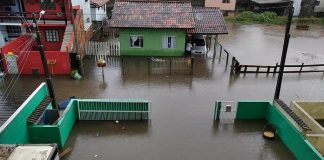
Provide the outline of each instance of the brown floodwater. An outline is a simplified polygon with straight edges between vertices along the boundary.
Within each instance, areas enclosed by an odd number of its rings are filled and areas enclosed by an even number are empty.
[[[206,57],[199,57],[195,59],[193,75],[180,74],[174,75],[147,75],[147,58],[126,58],[122,64],[120,58],[110,58],[103,77],[101,69],[96,67],[94,59],[85,59],[85,74],[81,80],[73,80],[67,76],[54,76],[53,81],[58,101],[74,96],[78,98],[138,98],[152,101],[152,122],[129,122],[123,121],[118,124],[111,122],[85,121],[76,123],[65,147],[72,147],[73,151],[64,159],[108,159],[112,160],[129,159],[143,160],[148,159],[185,159],[189,160],[204,159],[217,159],[228,160],[239,159],[250,160],[295,159],[288,149],[284,146],[280,140],[269,141],[262,138],[261,131],[266,121],[239,121],[232,124],[214,123],[213,118],[213,108],[216,100],[272,100],[274,93],[277,75],[269,74],[249,74],[237,76],[230,76],[230,68],[225,66],[224,56],[220,61],[217,55],[214,61],[211,54]],[[225,39],[225,35],[219,38],[222,43],[240,61],[252,64],[267,62],[276,62],[280,57],[283,38],[282,31],[285,27],[252,25],[254,26],[240,26],[230,27],[230,33]],[[293,100],[319,100],[323,99],[324,88],[323,73],[307,73],[303,74],[284,74],[281,97],[287,103]],[[317,58],[322,56],[323,45],[310,46],[306,44],[323,44],[323,37],[301,35],[292,36],[292,45],[295,39],[300,39],[299,51],[315,54]],[[29,94],[45,79],[41,76],[36,77],[26,76],[21,76],[12,90],[12,94]],[[6,78],[0,89],[2,94],[10,80]],[[299,54],[294,57],[290,50],[288,57],[300,58]],[[251,52],[256,49],[261,50],[263,47],[262,52]],[[321,30],[315,33],[321,34]],[[291,62],[295,58],[289,58]]]

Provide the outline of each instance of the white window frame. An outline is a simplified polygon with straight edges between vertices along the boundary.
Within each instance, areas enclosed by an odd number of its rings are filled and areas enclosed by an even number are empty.
[[[162,36],[162,48],[168,49],[172,49],[176,48],[176,36]]]
[[[54,29],[48,29],[50,30],[45,30],[45,34],[46,42],[52,42],[57,43],[55,42],[60,42],[60,40],[59,31]]]
[[[144,46],[144,36],[142,35],[130,35],[130,47],[133,48],[143,48]],[[139,46],[135,46],[133,41],[132,37],[138,37],[140,39],[141,36],[142,41],[143,42],[139,41]]]

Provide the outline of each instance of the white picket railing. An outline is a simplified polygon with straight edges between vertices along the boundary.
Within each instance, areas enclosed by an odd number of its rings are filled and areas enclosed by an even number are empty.
[[[102,56],[120,56],[120,42],[116,40],[111,40],[113,41],[99,42],[93,41],[89,41],[86,46],[86,55],[93,56],[101,55]]]

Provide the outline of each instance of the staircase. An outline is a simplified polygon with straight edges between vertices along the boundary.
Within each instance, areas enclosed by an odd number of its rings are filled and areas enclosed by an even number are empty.
[[[39,105],[33,112],[29,117],[27,121],[27,122],[32,123],[33,123],[33,124],[38,122],[39,119],[42,115],[48,106],[51,102],[51,101],[50,97],[46,96],[48,97],[45,97],[41,103]]]
[[[63,52],[68,52],[71,51],[66,49],[66,48],[69,44],[72,37],[73,28],[72,24],[68,24],[65,30],[64,36],[61,47],[60,51]]]

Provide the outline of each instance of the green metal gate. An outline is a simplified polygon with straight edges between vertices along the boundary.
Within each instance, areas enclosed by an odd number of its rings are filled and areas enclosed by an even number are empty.
[[[83,100],[78,100],[78,106],[79,120],[150,120],[151,102],[144,100],[132,100],[110,99],[103,99],[99,100],[85,99],[81,99]]]
[[[214,114],[214,120],[218,120],[223,123],[234,123],[234,121],[236,117],[237,107],[237,102],[231,101],[218,101],[215,103]]]

